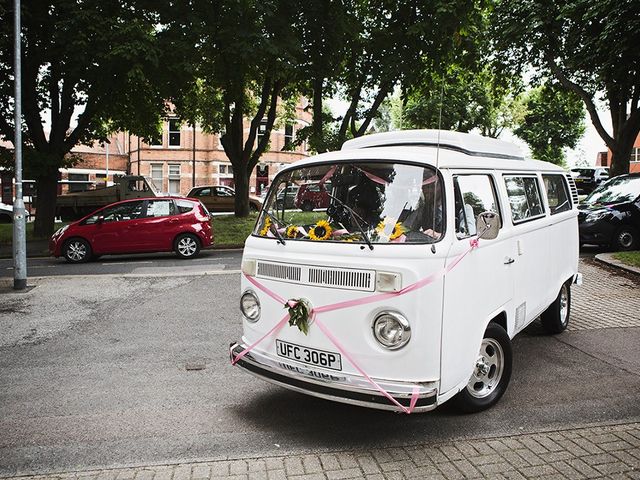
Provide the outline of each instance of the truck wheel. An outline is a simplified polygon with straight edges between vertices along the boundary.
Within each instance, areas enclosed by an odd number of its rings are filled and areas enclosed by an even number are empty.
[[[562,332],[567,328],[569,321],[571,297],[569,284],[565,282],[562,286],[556,299],[541,315],[541,322],[545,330],[551,334],[557,334]]]
[[[200,248],[200,243],[197,237],[191,234],[182,234],[177,237],[175,241],[175,245],[174,249],[176,254],[181,258],[185,259],[194,257],[199,254]]]
[[[629,226],[624,226],[617,230],[613,238],[612,246],[615,250],[620,251],[628,251],[635,250],[638,244],[638,234],[636,230]]]
[[[453,398],[453,402],[456,408],[465,413],[473,413],[482,411],[491,407],[500,399],[506,390],[509,383],[512,369],[512,351],[511,344],[508,334],[499,324],[491,322],[486,329],[474,367],[473,372],[466,387]]]
[[[63,253],[67,261],[71,263],[83,263],[88,261],[92,255],[91,248],[88,242],[81,238],[73,238],[64,243]]]

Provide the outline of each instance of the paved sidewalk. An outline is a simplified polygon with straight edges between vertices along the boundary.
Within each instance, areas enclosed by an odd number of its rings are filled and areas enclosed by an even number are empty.
[[[246,480],[259,479],[273,480],[280,479],[317,480],[358,479],[376,480],[425,479],[546,479],[640,479],[640,423],[578,428],[551,432],[459,441],[437,444],[318,454],[298,456],[278,456],[167,465],[144,466],[52,474],[29,477],[13,477],[34,479],[131,480],[189,480],[212,479]]]

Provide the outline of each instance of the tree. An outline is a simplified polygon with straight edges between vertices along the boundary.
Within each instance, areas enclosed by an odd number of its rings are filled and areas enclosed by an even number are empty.
[[[527,111],[521,123],[513,132],[530,146],[534,158],[565,166],[564,148],[575,148],[585,132],[583,103],[573,92],[563,90],[556,85],[547,84],[532,90],[528,93],[525,103]]]
[[[339,148],[346,139],[363,135],[369,130],[383,102],[398,85],[408,88],[420,79],[424,71],[435,71],[447,64],[454,53],[459,53],[464,46],[466,37],[471,36],[482,17],[483,0],[471,1],[437,1],[428,4],[411,0],[362,0],[344,3],[348,29],[343,35],[345,48],[338,51],[344,55],[335,57],[334,65],[340,68],[337,75],[333,74],[322,85],[323,89],[337,91],[348,104],[345,114],[338,120],[337,135],[331,137],[332,142],[318,142],[317,151]],[[315,123],[330,121],[327,117],[319,114],[322,110],[317,82],[311,85],[313,97],[314,124],[311,128],[318,134],[325,130]],[[322,62],[326,57],[321,44],[318,55]],[[317,62],[311,59],[311,67]],[[331,79],[335,79],[335,84],[331,84]]]
[[[167,35],[182,39],[184,34],[194,46],[190,52],[192,76],[184,87],[174,86],[174,92],[183,92],[172,97],[179,115],[191,123],[199,122],[209,133],[221,133],[221,144],[233,167],[235,190],[235,216],[247,216],[249,212],[249,179],[261,156],[268,149],[270,135],[278,117],[279,103],[298,93],[291,87],[295,82],[294,67],[301,55],[299,36],[290,17],[296,10],[296,2],[292,0],[230,0],[214,1],[204,0],[193,5],[199,14],[189,16],[193,22],[186,26],[181,18],[173,17],[167,27]],[[249,130],[245,133],[244,120],[250,118]]]
[[[482,135],[497,138],[505,128],[513,128],[522,114],[522,104],[518,93],[521,87],[519,79],[511,76],[501,76],[479,58],[478,64],[470,66],[455,64],[449,66],[444,76],[437,72],[427,72],[421,83],[415,86],[405,96],[403,108],[403,128],[440,128],[468,132],[477,128]]]
[[[25,154],[25,174],[36,180],[37,194],[34,233],[39,236],[49,236],[53,230],[59,168],[73,163],[74,159],[67,156],[74,146],[105,140],[110,130],[127,129],[147,137],[155,133],[164,103],[151,78],[159,74],[161,50],[156,42],[154,27],[156,20],[150,12],[140,7],[137,0],[35,0],[22,3],[22,84]],[[14,136],[13,111],[13,13],[11,0],[0,0],[0,136],[11,141]]]
[[[640,56],[637,49],[640,44],[640,3],[636,1],[599,0],[498,0],[492,21],[497,57],[502,59],[509,68],[522,71],[533,66],[540,75],[556,78],[562,87],[578,96],[584,103],[593,125],[613,154],[611,169],[612,176],[628,172],[630,156],[634,142],[640,131]],[[604,101],[609,108],[613,130],[611,135],[604,129],[596,109],[597,101]]]

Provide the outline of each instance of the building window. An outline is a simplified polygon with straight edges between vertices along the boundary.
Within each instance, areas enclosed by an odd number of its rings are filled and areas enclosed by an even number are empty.
[[[233,175],[233,167],[230,165],[221,164],[220,166],[219,164],[219,173],[222,175]]]
[[[88,190],[90,184],[89,179],[89,175],[85,174],[69,173],[68,176],[68,192],[80,192]]]
[[[180,135],[181,125],[180,120],[176,119],[170,119],[169,122],[169,147],[179,147],[181,144],[181,133]]]
[[[640,161],[640,147],[634,147],[632,150],[631,156],[630,158],[630,162],[635,163],[639,163]]]
[[[262,138],[265,134],[267,129],[267,122],[266,120],[262,120],[258,128],[257,135],[257,144],[260,144]]]
[[[293,148],[294,136],[294,127],[292,124],[289,124],[285,125],[285,134],[284,138],[285,140],[284,149],[286,150],[291,149]]]
[[[169,194],[176,194],[180,193],[180,164],[170,164],[168,167],[169,189]]]
[[[152,180],[155,185],[157,190],[162,191],[163,189],[163,164],[151,164],[151,176]]]

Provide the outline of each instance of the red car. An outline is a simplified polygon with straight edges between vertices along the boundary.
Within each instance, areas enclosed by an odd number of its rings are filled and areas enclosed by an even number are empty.
[[[57,257],[63,256],[71,263],[85,262],[105,254],[115,254],[174,251],[180,258],[190,258],[196,256],[201,248],[210,246],[213,240],[209,212],[198,200],[192,199],[164,197],[155,197],[122,201],[106,206],[79,220],[61,228],[51,236],[49,248],[51,254]]]
[[[328,208],[330,201],[329,192],[331,188],[331,184],[328,182],[324,183],[311,183],[300,185],[294,201],[294,206],[303,210],[304,211],[310,211],[317,208]]]

